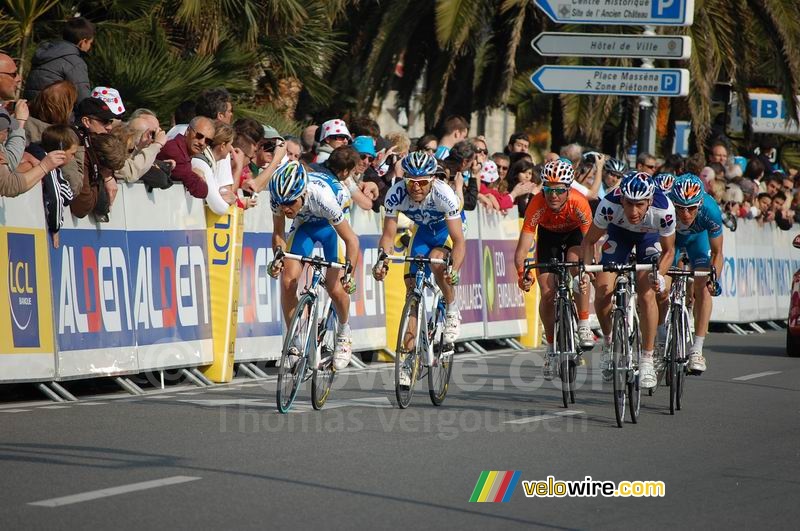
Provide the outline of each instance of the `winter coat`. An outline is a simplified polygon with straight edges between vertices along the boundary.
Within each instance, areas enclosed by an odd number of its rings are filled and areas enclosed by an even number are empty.
[[[88,68],[79,49],[75,44],[62,40],[44,42],[38,47],[32,60],[32,67],[25,84],[24,97],[30,101],[44,88],[54,83],[64,80],[69,80],[76,86],[78,96],[76,104],[90,96],[91,87],[88,75]]]

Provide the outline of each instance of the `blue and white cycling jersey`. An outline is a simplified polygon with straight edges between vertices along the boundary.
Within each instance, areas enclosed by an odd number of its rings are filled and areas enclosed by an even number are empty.
[[[691,226],[687,226],[682,224],[678,218],[677,225],[678,238],[680,239],[681,235],[688,235],[706,232],[711,239],[719,237],[723,232],[723,227],[721,210],[715,200],[708,194],[704,192],[703,201],[698,211],[697,216]]]
[[[709,195],[704,193],[703,202],[698,211],[697,216],[691,226],[685,226],[678,221],[677,225],[676,246],[677,251],[675,256],[674,265],[678,265],[681,255],[681,251],[685,251],[693,268],[708,268],[711,264],[711,251],[710,240],[722,236],[723,230],[721,211],[715,200]]]
[[[625,218],[622,202],[622,195],[620,189],[616,188],[604,197],[600,202],[594,215],[594,224],[603,229],[608,229],[612,225],[629,232],[638,233],[654,233],[661,237],[669,236],[675,233],[675,209],[668,197],[660,190],[655,191],[652,203],[639,224],[633,224]]]
[[[435,232],[446,227],[446,219],[461,219],[461,207],[459,199],[453,190],[445,183],[437,179],[433,179],[431,192],[420,202],[414,202],[410,195],[403,180],[397,182],[387,192],[385,202],[385,216],[396,218],[401,211],[409,218],[418,226],[427,228]]]
[[[310,173],[308,181],[304,204],[293,221],[293,226],[305,223],[311,223],[328,222],[332,225],[336,225],[342,222],[346,213],[349,209],[351,200],[349,191],[339,182],[322,174],[316,173]],[[279,205],[270,196],[270,204],[273,214],[280,215]]]

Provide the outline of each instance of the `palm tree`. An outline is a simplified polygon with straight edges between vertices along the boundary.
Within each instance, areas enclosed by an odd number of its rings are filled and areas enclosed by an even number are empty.
[[[35,24],[39,18],[49,11],[57,4],[59,0],[3,0],[4,8],[0,17],[0,48],[9,48],[17,44],[17,56],[23,59],[27,57],[29,45],[33,36]],[[21,59],[18,69],[20,76],[24,76],[25,62]]]

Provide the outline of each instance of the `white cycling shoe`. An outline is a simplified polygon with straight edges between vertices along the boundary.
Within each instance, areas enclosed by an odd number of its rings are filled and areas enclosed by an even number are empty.
[[[706,370],[706,361],[704,357],[701,352],[695,351],[691,351],[688,362],[687,368],[690,374],[698,375]]]
[[[640,384],[642,389],[650,389],[655,387],[657,383],[657,378],[653,360],[650,356],[649,358],[642,357],[639,364]]]
[[[333,365],[336,370],[341,370],[347,367],[350,363],[352,356],[352,345],[350,329],[349,325],[345,325],[340,327],[336,340],[333,357]]]
[[[444,326],[443,339],[445,343],[453,344],[458,339],[460,331],[460,315],[458,311],[452,312],[448,311],[445,316],[445,322]]]

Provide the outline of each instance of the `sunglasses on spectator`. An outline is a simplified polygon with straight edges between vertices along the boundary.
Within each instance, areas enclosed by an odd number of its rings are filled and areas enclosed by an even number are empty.
[[[101,119],[93,116],[89,116],[89,119],[100,123],[104,126],[108,126],[112,124],[113,123],[113,119]]]
[[[13,71],[15,72],[0,72],[0,74],[7,75],[12,78],[15,79],[19,77],[19,72],[17,71]]]
[[[212,139],[204,135],[203,134],[193,130],[194,134],[194,137],[196,140],[204,142],[205,144],[209,144]]]
[[[374,159],[374,157],[367,154],[360,154],[361,161],[366,160],[371,163]]]
[[[657,166],[653,164],[654,165],[649,165],[645,164],[643,166],[651,170],[655,170]]]
[[[407,187],[411,188],[415,187],[423,189],[429,186],[432,182],[433,178],[427,178],[415,179],[407,178],[405,179]]]
[[[509,168],[509,166],[499,165],[497,165],[498,170],[508,170]]]
[[[486,149],[478,148],[480,149],[476,149],[476,153],[479,154],[488,154],[488,150]]]
[[[568,192],[569,188],[554,187],[544,186],[542,191],[546,194],[555,194],[560,196],[561,195]]]
[[[347,136],[343,135],[331,135],[327,137],[327,138],[331,140],[348,141],[349,139]]]

